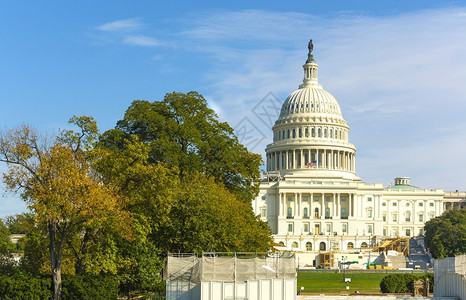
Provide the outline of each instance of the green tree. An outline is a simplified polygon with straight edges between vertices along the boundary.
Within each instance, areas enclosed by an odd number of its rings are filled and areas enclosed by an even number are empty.
[[[428,246],[434,258],[454,257],[453,256],[466,253],[466,209],[460,210],[453,210],[445,212],[444,214],[429,221],[425,225],[425,235]]]
[[[272,242],[267,224],[258,220],[254,215],[250,205],[236,199],[234,195],[211,177],[197,173],[186,175],[175,196],[175,202],[169,214],[170,225],[165,227],[161,231],[162,236],[161,240],[167,250],[173,252],[189,253],[194,252],[199,254],[206,250],[227,252],[242,251],[266,251],[271,248]]]
[[[25,234],[29,232],[34,225],[33,216],[33,214],[25,212],[25,213],[18,214],[11,216],[7,216],[5,219],[5,224],[8,228],[12,235],[13,234]]]
[[[0,220],[0,275],[10,274],[14,272],[15,266],[16,265],[13,259],[13,253],[19,252],[15,244],[11,242],[10,237],[10,232],[1,219]]]
[[[150,146],[149,161],[153,163],[163,163],[169,168],[178,167],[180,177],[193,172],[199,172],[212,177],[218,182],[220,182],[241,201],[249,203],[257,196],[260,175],[259,170],[261,159],[259,155],[248,152],[246,148],[240,144],[234,134],[234,130],[226,122],[219,122],[214,111],[207,107],[207,102],[198,92],[190,92],[186,94],[174,92],[166,95],[162,101],[149,102],[144,100],[138,100],[133,102],[126,112],[123,120],[118,121],[116,129],[104,134],[103,143],[119,147],[129,135],[136,135],[143,142]]]
[[[99,157],[86,150],[92,148],[89,143],[97,133],[95,122],[91,117],[75,117],[70,121],[80,126],[80,132],[64,131],[59,137],[48,140],[28,126],[23,126],[16,130],[9,130],[0,134],[0,161],[7,164],[8,170],[4,175],[4,180],[10,190],[21,192],[21,196],[31,207],[38,227],[47,233],[53,286],[53,299],[61,299],[61,276],[65,245],[67,241],[82,233],[82,229],[88,226],[97,228],[110,220],[125,220],[129,218],[121,208],[124,201],[118,195],[117,191],[114,187],[103,184],[94,169],[94,158]],[[126,224],[119,221],[114,224]]]

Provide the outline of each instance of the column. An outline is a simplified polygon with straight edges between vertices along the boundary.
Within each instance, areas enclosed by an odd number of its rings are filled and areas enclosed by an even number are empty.
[[[324,195],[326,194],[322,193],[321,196],[321,219],[324,219],[325,217],[325,202],[323,201],[325,201],[324,197],[325,199]]]
[[[296,193],[294,193],[294,211],[293,216],[298,216],[298,198],[297,200],[298,194]]]
[[[285,165],[286,169],[289,169],[289,161],[288,152],[290,151],[286,150],[285,154],[285,158],[286,160]]]
[[[349,208],[348,217],[353,217],[353,210],[353,206],[355,206],[354,202],[354,194],[349,194],[348,197]],[[355,208],[357,207],[354,207],[354,209]]]
[[[298,193],[298,216],[301,217],[302,215],[302,193]]]
[[[304,162],[303,151],[301,148],[300,153],[300,168],[304,168]]]
[[[293,169],[297,168],[295,167],[296,161],[295,154],[295,150],[292,150],[292,161],[291,168]]]
[[[332,208],[332,216],[336,216],[335,217],[337,216],[336,211],[336,202],[335,195],[333,192],[332,203],[333,201]]]
[[[337,194],[336,195],[337,197],[336,202],[337,206],[336,211],[336,215],[339,219],[341,216],[341,194],[339,193]],[[334,193],[334,198],[335,198],[335,194]]]
[[[278,216],[281,217],[282,215],[282,203],[283,193],[279,193],[278,209]]]

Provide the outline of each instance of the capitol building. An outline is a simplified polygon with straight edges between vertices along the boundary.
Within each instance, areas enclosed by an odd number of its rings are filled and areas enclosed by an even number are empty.
[[[369,249],[387,239],[401,237],[414,237],[423,234],[424,223],[441,214],[446,210],[458,208],[464,205],[465,192],[446,192],[441,189],[425,189],[411,185],[409,177],[396,177],[393,183],[385,187],[380,183],[366,183],[356,175],[356,147],[349,141],[349,127],[344,118],[338,101],[318,83],[318,66],[313,56],[313,45],[311,39],[307,61],[303,64],[304,78],[298,89],[290,94],[282,105],[280,114],[273,127],[273,141],[266,146],[266,175],[261,181],[259,194],[252,204],[256,214],[271,227],[276,249],[305,253],[316,255],[324,251],[351,251],[355,249]]]

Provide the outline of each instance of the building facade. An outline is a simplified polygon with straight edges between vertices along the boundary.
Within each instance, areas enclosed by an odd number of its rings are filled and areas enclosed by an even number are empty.
[[[284,102],[278,119],[273,127],[273,141],[266,148],[266,174],[260,185],[260,193],[253,203],[253,209],[271,228],[276,245],[279,249],[300,252],[308,252],[336,250],[343,251],[360,248],[368,248],[385,238],[422,235],[425,222],[442,214],[445,208],[452,209],[453,205],[445,206],[445,192],[440,189],[423,189],[411,185],[408,177],[395,178],[393,185],[385,187],[380,183],[365,183],[356,174],[356,148],[349,140],[349,127],[344,119],[338,101],[318,83],[318,65],[313,58],[313,46],[311,40],[307,60],[303,66],[304,72],[303,82],[296,91],[292,92]],[[448,203],[460,203],[462,194],[447,194]]]

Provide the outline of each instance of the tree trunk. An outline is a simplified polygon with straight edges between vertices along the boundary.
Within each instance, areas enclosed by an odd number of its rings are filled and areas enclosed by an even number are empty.
[[[66,233],[62,233],[62,242],[59,243],[58,248],[59,248],[57,252],[57,242],[56,238],[57,234],[57,227],[56,220],[52,219],[48,221],[48,227],[50,242],[51,267],[52,274],[53,296],[53,300],[61,300],[61,285],[62,287],[61,273],[62,251],[64,238],[66,237]]]

